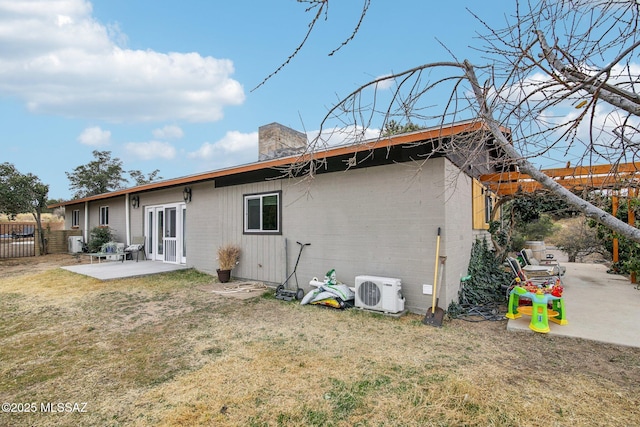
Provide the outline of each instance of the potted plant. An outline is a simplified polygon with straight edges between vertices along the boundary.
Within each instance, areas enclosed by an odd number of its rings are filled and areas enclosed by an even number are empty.
[[[237,245],[227,244],[218,248],[218,261],[219,267],[217,270],[218,278],[221,283],[225,283],[229,281],[231,276],[231,270],[238,264],[241,251]]]

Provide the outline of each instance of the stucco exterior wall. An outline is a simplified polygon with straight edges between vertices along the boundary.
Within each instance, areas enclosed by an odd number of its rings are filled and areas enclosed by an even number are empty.
[[[79,210],[79,219],[80,217],[79,227],[76,228],[84,231],[85,214],[85,206],[83,202],[79,204],[67,205],[65,208],[65,229],[69,230],[74,229],[72,222],[72,212],[75,210]]]
[[[472,209],[472,179],[463,173],[451,163],[447,161],[445,174],[447,183],[444,188],[446,201],[444,209],[446,219],[443,239],[447,258],[444,265],[442,281],[443,285],[439,295],[441,307],[446,310],[452,300],[458,300],[458,292],[460,285],[460,278],[467,275],[468,264],[475,233],[473,229]]]
[[[240,264],[233,272],[234,277],[265,281],[274,284],[281,283],[293,269],[299,250],[298,241],[312,244],[304,249],[297,272],[299,283],[307,292],[309,280],[314,277],[321,279],[328,270],[335,268],[340,281],[353,286],[356,275],[374,275],[401,278],[408,310],[423,313],[431,304],[431,294],[424,295],[422,284],[432,284],[433,280],[437,227],[442,227],[441,256],[448,256],[442,283],[456,285],[462,270],[466,271],[472,232],[469,214],[471,207],[469,180],[461,173],[455,182],[448,182],[450,171],[457,170],[447,159],[433,159],[419,171],[406,165],[391,165],[318,175],[310,182],[298,180],[278,180],[216,189],[211,185],[193,186],[193,201],[187,206],[188,224],[188,249],[187,264],[205,272],[215,273],[216,248],[225,243],[238,243],[243,251]],[[243,195],[282,190],[282,235],[243,235]],[[444,285],[439,298],[445,301],[458,290],[448,291]],[[444,208],[451,203],[449,211]],[[285,238],[287,247],[285,260]]]
[[[125,206],[125,197],[123,196],[100,200],[89,203],[89,231],[95,227],[100,225],[100,208],[107,205],[109,208],[109,221],[108,225],[112,232],[115,241],[122,242],[126,242],[126,229]]]
[[[395,164],[316,175],[312,180],[286,179],[216,188],[214,180],[191,184],[192,201],[186,205],[186,229],[187,265],[214,275],[217,267],[217,247],[227,243],[236,243],[243,249],[240,263],[233,271],[233,277],[262,281],[272,284],[281,284],[293,268],[299,251],[296,241],[312,244],[304,249],[297,272],[300,286],[306,291],[310,290],[308,283],[314,276],[321,280],[329,269],[335,269],[339,280],[353,287],[357,275],[371,275],[401,278],[407,310],[423,314],[431,304],[431,294],[423,294],[423,284],[433,285],[437,228],[442,229],[440,253],[446,260],[439,297],[441,307],[445,309],[451,300],[456,299],[460,277],[466,274],[471,247],[477,233],[472,226],[471,179],[462,173],[446,158],[429,159],[419,170],[410,164]],[[253,235],[243,233],[243,195],[281,191],[281,235]],[[139,194],[140,208],[130,208],[131,237],[144,235],[145,207],[182,202],[182,186]],[[91,202],[89,206],[90,229],[99,223],[99,206],[110,206],[110,227],[116,230],[118,241],[126,242],[125,195],[112,198]],[[84,204],[68,206],[81,210],[81,227],[84,226]],[[70,214],[66,220],[70,229]]]
[[[119,196],[111,198],[100,200],[90,202],[88,206],[88,226],[85,231],[85,219],[86,212],[84,203],[69,205],[65,208],[65,229],[72,229],[72,214],[73,210],[79,210],[79,225],[77,229],[81,230],[83,236],[86,236],[86,240],[90,240],[90,234],[92,229],[100,225],[100,207],[105,206],[109,206],[109,228],[113,231],[115,240],[119,242],[126,242],[126,237],[125,196]]]
[[[329,269],[335,268],[339,279],[353,287],[356,275],[367,275],[401,278],[407,309],[414,311],[426,310],[428,298],[422,294],[422,283],[431,283],[437,228],[444,223],[444,195],[442,191],[444,180],[444,159],[433,159],[419,171],[407,165],[392,165],[341,172],[318,176],[308,187],[304,185],[290,186],[285,190],[285,204],[291,203],[286,212],[285,225],[291,232],[292,240],[304,240],[312,243],[301,262],[298,275],[307,279],[316,276],[321,279]]]

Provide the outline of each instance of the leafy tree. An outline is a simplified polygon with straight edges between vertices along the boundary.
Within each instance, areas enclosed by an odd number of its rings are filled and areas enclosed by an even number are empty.
[[[609,254],[613,254],[614,240],[618,239],[618,262],[612,264],[611,268],[612,272],[619,273],[630,273],[628,268],[629,262],[635,259],[640,259],[640,243],[637,242],[619,233],[614,232],[600,224],[591,221],[590,225],[596,228],[596,236],[602,243]],[[629,218],[630,210],[635,214],[636,218],[640,217],[639,212],[638,200],[634,198],[630,200],[624,196],[619,199],[616,217],[622,221],[628,222]],[[613,209],[612,198],[608,197],[602,201],[603,209],[610,213]]]
[[[399,123],[394,120],[390,120],[389,122],[385,124],[383,133],[381,134],[384,136],[390,136],[398,134],[420,130],[421,128],[420,126],[415,124],[410,121],[403,125]]]
[[[520,251],[527,240],[543,240],[553,234],[557,229],[554,224],[553,220],[574,217],[580,213],[576,208],[569,205],[555,194],[545,190],[540,190],[532,193],[524,193],[520,192],[511,197],[505,197],[500,200],[500,205],[502,213],[502,221],[491,221],[489,230],[494,247],[500,256],[506,256],[508,251]],[[501,211],[494,208],[494,212]]]
[[[92,153],[95,159],[87,164],[76,167],[72,173],[65,172],[70,182],[70,189],[75,191],[73,198],[82,198],[105,193],[124,188],[128,181],[124,176],[125,172],[122,166],[123,162],[118,158],[111,158],[111,151],[102,151],[94,150]],[[131,170],[127,172],[133,180],[135,185],[140,185],[152,182],[163,178],[158,176],[159,171],[157,169],[145,176],[140,170]]]
[[[567,253],[569,262],[575,262],[578,260],[582,263],[582,258],[588,255],[596,253],[605,253],[606,249],[604,247],[603,242],[598,236],[596,228],[589,224],[589,222],[583,216],[572,221],[558,232],[555,238],[555,243],[558,248]]]
[[[123,186],[127,181],[123,176],[124,172],[122,165],[122,161],[118,158],[111,158],[111,151],[93,151],[94,160],[85,165],[77,166],[72,173],[65,172],[70,182],[70,189],[75,191],[73,198],[82,198],[105,193],[123,188]]]
[[[93,228],[90,232],[90,237],[88,245],[88,250],[93,253],[100,252],[102,246],[106,243],[113,241],[114,237],[113,230],[108,227],[98,226]]]
[[[42,183],[38,177],[30,173],[24,175],[18,171],[13,164],[6,162],[0,165],[0,212],[5,213],[12,219],[19,213],[32,213],[39,231],[41,252],[45,250],[44,240],[44,236],[41,224],[41,215],[47,204],[47,198],[49,189],[48,185]]]
[[[538,220],[543,213],[556,219],[565,218],[575,216],[579,212],[576,208],[569,205],[563,200],[555,194],[545,190],[541,190],[530,193],[525,193],[519,192],[510,200],[505,199],[506,202],[504,206],[515,211],[516,219],[519,223],[525,223]]]
[[[134,181],[135,185],[142,185],[146,184],[163,179],[162,177],[158,175],[160,171],[157,169],[150,173],[146,176],[139,170],[132,170],[128,171],[129,175]]]

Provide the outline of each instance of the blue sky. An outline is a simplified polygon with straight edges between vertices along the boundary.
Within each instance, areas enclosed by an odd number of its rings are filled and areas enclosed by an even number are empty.
[[[0,115],[2,147],[0,161],[13,163],[21,173],[33,173],[50,186],[49,198],[71,199],[72,195],[65,173],[92,160],[92,150],[107,150],[123,161],[124,170],[137,169],[147,173],[159,168],[161,177],[172,178],[257,161],[257,127],[275,122],[312,134],[335,101],[370,80],[424,63],[451,59],[438,39],[461,59],[473,59],[478,54],[468,46],[477,45],[476,32],[484,30],[465,8],[469,8],[491,24],[504,25],[511,1],[461,1],[439,2],[437,7],[423,0],[374,1],[355,39],[331,57],[327,55],[349,37],[358,20],[364,0],[330,1],[328,20],[321,19],[304,49],[285,68],[257,90],[251,91],[290,55],[305,35],[311,15],[304,10],[309,5],[292,0],[247,2],[199,0],[0,0]]]

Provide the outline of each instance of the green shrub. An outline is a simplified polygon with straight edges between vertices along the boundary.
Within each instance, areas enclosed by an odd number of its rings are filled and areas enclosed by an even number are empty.
[[[537,220],[526,222],[522,224],[522,233],[527,240],[543,240],[547,237],[553,234],[559,227],[555,225],[550,216],[545,214],[541,214]]]
[[[475,290],[475,294],[473,300],[468,302],[481,304],[488,302],[492,302],[504,298],[504,294],[501,286],[510,284],[512,278],[510,273],[506,272],[503,266],[503,260],[498,258],[492,250],[490,249],[486,239],[476,239],[472,247],[470,260],[468,270],[468,274],[471,278],[467,285],[470,288]]]
[[[512,275],[504,269],[502,260],[490,249],[486,239],[481,240],[477,239],[472,247],[470,260],[468,270],[469,280],[465,281],[459,291],[458,302],[452,302],[448,308],[448,314],[452,317],[459,317],[467,313],[469,309],[475,306],[497,305],[505,302],[505,293],[502,286],[509,286],[512,279]]]
[[[90,238],[88,246],[90,252],[94,253],[99,252],[103,244],[108,242],[113,241],[114,237],[113,232],[109,227],[94,227],[90,233]]]

